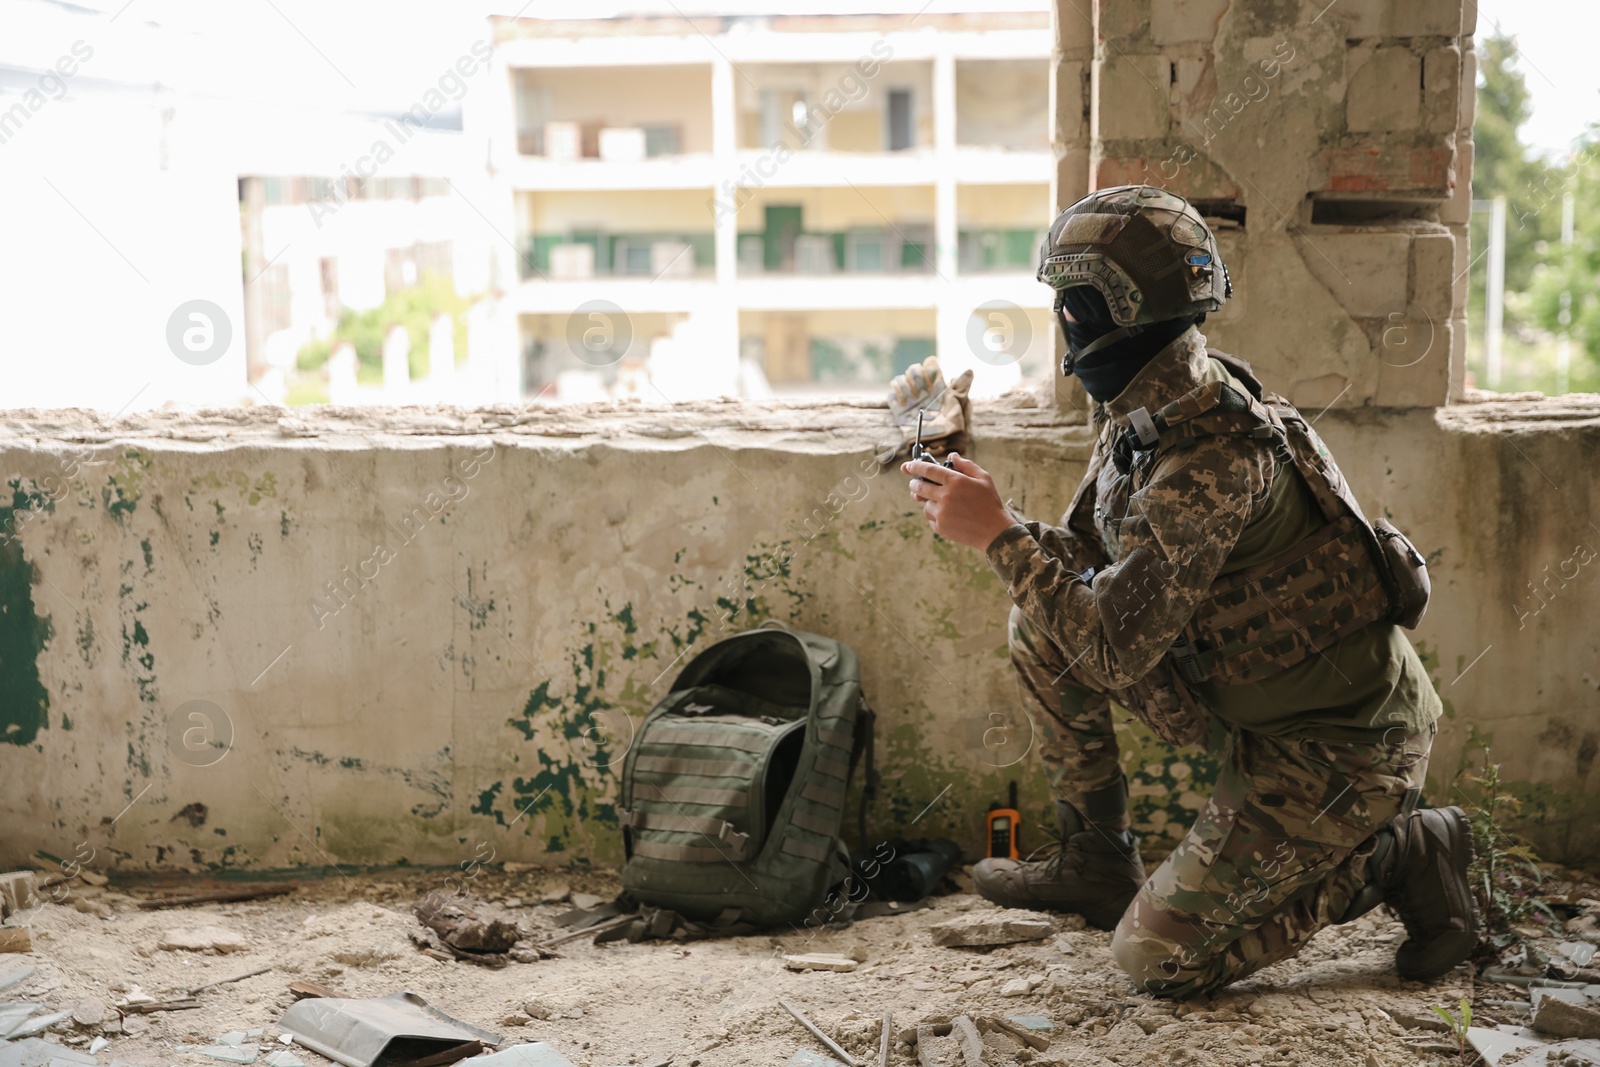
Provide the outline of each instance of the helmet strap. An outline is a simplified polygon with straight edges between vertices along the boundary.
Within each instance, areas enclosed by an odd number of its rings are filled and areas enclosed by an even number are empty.
[[[1067,352],[1062,356],[1061,368],[1063,376],[1073,376],[1076,361],[1114,344],[1143,332],[1148,328],[1148,324],[1137,324],[1120,327],[1105,334],[1079,349],[1074,349],[1071,342],[1064,311],[1065,299],[1065,290],[1058,290],[1054,304],[1054,310],[1064,337],[1067,339]]]

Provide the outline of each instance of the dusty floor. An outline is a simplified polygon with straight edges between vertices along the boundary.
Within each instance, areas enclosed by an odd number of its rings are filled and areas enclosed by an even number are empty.
[[[928,927],[955,915],[991,906],[970,895],[941,896],[929,910],[858,922],[847,929],[701,942],[594,945],[584,938],[560,947],[561,958],[495,969],[429,958],[413,944],[410,906],[426,889],[446,886],[448,875],[437,873],[333,878],[304,886],[292,896],[257,902],[143,912],[121,894],[84,887],[72,892],[110,915],[48,903],[33,918],[34,954],[0,956],[0,968],[31,958],[38,975],[0,993],[4,1001],[39,1001],[59,1011],[94,998],[113,1005],[134,983],[155,997],[266,967],[270,972],[199,993],[200,1009],[144,1015],[148,1030],[112,1036],[98,1060],[151,1067],[218,1062],[175,1046],[209,1044],[223,1032],[263,1027],[270,1042],[295,979],[320,981],[354,997],[413,990],[448,1013],[503,1034],[507,1043],[547,1041],[581,1067],[672,1062],[677,1067],[784,1063],[798,1049],[822,1050],[776,1002],[787,997],[852,1051],[875,1062],[880,1013],[892,1009],[898,1029],[935,1014],[1047,1014],[1055,1023],[1050,1050],[1021,1059],[1083,1067],[1156,1063],[1224,1065],[1389,1065],[1458,1062],[1448,1037],[1403,1024],[1471,994],[1466,968],[1429,987],[1397,980],[1390,959],[1404,931],[1383,909],[1351,925],[1322,932],[1298,959],[1277,965],[1206,1003],[1175,1005],[1137,994],[1110,959],[1109,934],[1077,928],[1077,918],[1058,917],[1052,939],[986,950],[934,947]],[[468,885],[476,899],[499,902],[537,937],[567,906],[535,903],[555,885],[612,896],[615,876],[537,872],[516,877],[484,869]],[[211,925],[244,935],[250,947],[226,955],[157,949],[165,930]],[[864,960],[853,973],[791,972],[779,957],[798,951],[839,952]],[[68,1021],[53,1036],[81,1047],[91,1032]],[[1038,979],[1029,994],[1001,996],[1002,985],[1015,978]],[[913,1048],[896,1043],[893,1063],[916,1063]],[[296,1047],[309,1067],[329,1062]]]

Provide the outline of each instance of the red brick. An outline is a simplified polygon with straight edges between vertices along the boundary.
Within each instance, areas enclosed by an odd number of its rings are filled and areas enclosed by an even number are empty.
[[[1422,146],[1387,143],[1380,141],[1326,148],[1317,157],[1313,175],[1313,191],[1329,192],[1394,194],[1444,200],[1450,196],[1454,182],[1454,149],[1446,144]]]

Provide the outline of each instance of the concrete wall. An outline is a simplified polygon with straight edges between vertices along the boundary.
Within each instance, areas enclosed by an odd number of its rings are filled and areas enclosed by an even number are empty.
[[[37,412],[3,419],[0,470],[11,489],[0,548],[0,863],[43,850],[65,857],[86,842],[104,864],[220,868],[459,862],[475,858],[607,863],[618,859],[614,773],[630,732],[692,650],[769,616],[842,637],[861,652],[868,694],[881,713],[878,751],[887,787],[872,819],[878,830],[950,835],[977,849],[983,810],[1020,778],[1030,815],[1043,813],[1042,776],[1005,659],[1005,591],[972,552],[932,540],[894,472],[873,476],[872,448],[884,440],[883,411],[869,404],[704,405],[699,407],[372,412],[335,410],[313,421],[256,410],[107,424]],[[1471,728],[1482,731],[1530,804],[1537,841],[1558,859],[1593,857],[1597,689],[1592,466],[1600,436],[1600,401],[1470,406],[1446,414],[1331,411],[1318,422],[1371,511],[1392,515],[1433,557],[1437,602],[1414,637],[1450,709],[1434,764],[1433,800],[1444,801]],[[980,406],[977,455],[1030,514],[1058,513],[1082,471],[1090,440],[1051,407]],[[1167,847],[1201,801],[1214,763],[1202,753],[1173,754],[1126,727],[1124,752],[1149,845]]]

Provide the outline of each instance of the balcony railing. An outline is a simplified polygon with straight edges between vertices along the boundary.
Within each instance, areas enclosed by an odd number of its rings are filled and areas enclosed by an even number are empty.
[[[650,279],[703,278],[714,274],[714,244],[711,232],[694,233],[629,233],[621,234],[577,233],[557,235],[524,235],[519,244],[519,267],[522,280],[580,281],[598,277],[629,277]]]
[[[1032,271],[1037,268],[1039,249],[1046,231],[1033,229],[994,229],[960,230],[958,237],[958,270],[963,274],[1001,272]]]
[[[935,268],[932,233],[930,228],[912,225],[888,230],[856,230],[826,233],[748,233],[740,235],[738,268],[740,276],[866,274],[909,275],[932,274]]]

